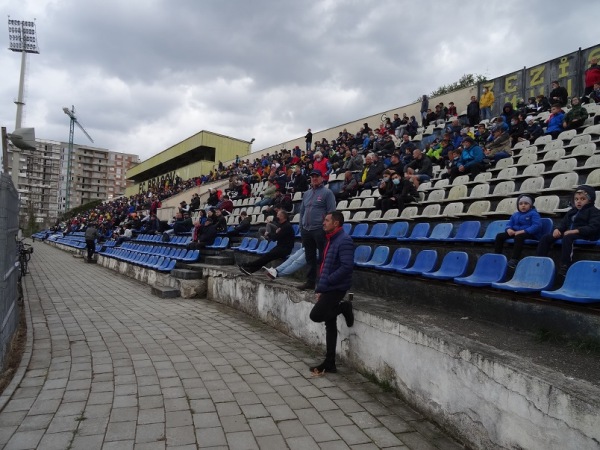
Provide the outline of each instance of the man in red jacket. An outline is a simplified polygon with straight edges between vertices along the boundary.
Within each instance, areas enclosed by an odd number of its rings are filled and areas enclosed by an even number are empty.
[[[311,311],[310,318],[313,322],[324,322],[326,329],[326,357],[323,363],[310,369],[312,376],[322,376],[327,372],[332,373],[336,372],[335,358],[337,341],[337,315],[342,314],[348,327],[353,327],[354,319],[351,301],[342,301],[347,291],[351,287],[354,262],[354,245],[352,239],[343,230],[344,219],[342,213],[335,211],[326,215],[322,225],[326,235],[326,244],[323,255],[319,279],[315,290],[317,302]]]
[[[584,96],[588,96],[594,89],[594,84],[600,83],[600,67],[598,64],[598,58],[592,58],[590,61],[590,66],[585,72],[585,87]]]

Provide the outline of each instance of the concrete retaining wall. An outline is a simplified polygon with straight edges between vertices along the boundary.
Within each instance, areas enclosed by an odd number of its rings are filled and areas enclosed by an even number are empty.
[[[600,389],[586,382],[566,378],[519,357],[408,318],[392,319],[358,310],[354,327],[350,330],[339,322],[340,355],[351,366],[371,373],[394,386],[406,400],[470,446],[485,449],[600,449]],[[324,325],[312,323],[308,318],[312,306],[311,295],[277,283],[262,283],[258,277],[242,277],[225,270],[205,269],[203,274],[208,277],[208,298],[244,311],[312,345],[324,346]]]

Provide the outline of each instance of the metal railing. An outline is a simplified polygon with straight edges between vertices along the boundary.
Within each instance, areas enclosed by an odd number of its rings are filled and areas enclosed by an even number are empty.
[[[7,351],[18,326],[20,312],[18,286],[19,273],[16,237],[18,232],[19,210],[19,198],[10,176],[6,174],[0,174],[0,372],[4,367],[4,363]]]

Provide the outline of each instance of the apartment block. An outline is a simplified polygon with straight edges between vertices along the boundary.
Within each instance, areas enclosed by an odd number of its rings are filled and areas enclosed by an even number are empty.
[[[15,151],[15,147],[9,146],[9,172],[13,172],[13,165],[18,165],[17,174],[12,176],[20,194],[21,207],[20,212],[21,224],[26,223],[32,215],[36,222],[51,225],[66,209],[70,209],[95,200],[109,200],[124,195],[127,187],[126,171],[139,163],[139,156],[131,154],[126,154],[89,146],[74,145],[71,157],[71,175],[68,181],[68,143],[40,139],[36,139],[36,150]]]

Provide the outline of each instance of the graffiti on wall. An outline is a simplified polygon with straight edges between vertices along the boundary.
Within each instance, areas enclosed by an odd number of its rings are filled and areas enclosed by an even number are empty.
[[[480,96],[484,86],[493,91],[495,97],[495,101],[492,111],[493,115],[500,114],[504,103],[512,103],[515,107],[519,98],[526,100],[530,97],[534,97],[541,94],[548,95],[551,89],[551,82],[556,80],[567,89],[569,96],[576,95],[582,95],[584,90],[584,73],[589,66],[589,62],[594,58],[600,58],[600,45],[582,50],[579,50],[532,67],[526,68],[478,84],[478,91]]]

